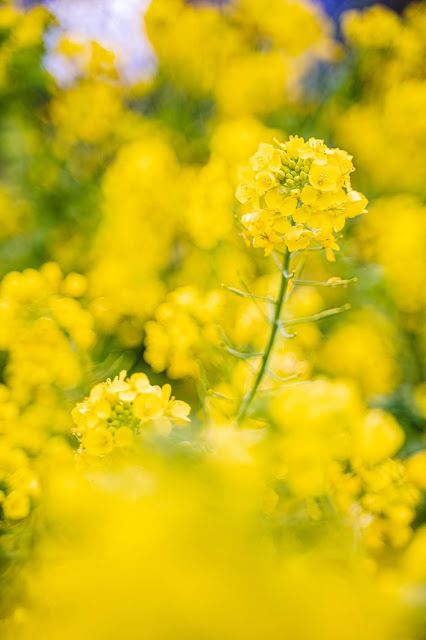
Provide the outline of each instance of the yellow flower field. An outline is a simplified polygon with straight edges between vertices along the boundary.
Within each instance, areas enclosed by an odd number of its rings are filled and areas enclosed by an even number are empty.
[[[2,2],[0,12],[0,638],[7,640],[426,640],[426,3],[410,3],[400,15],[382,5],[343,12],[338,25],[311,0],[237,0],[227,1],[151,0],[137,18],[156,63],[129,76],[117,49],[70,31],[41,4]],[[50,55],[68,71],[65,79],[52,71]]]

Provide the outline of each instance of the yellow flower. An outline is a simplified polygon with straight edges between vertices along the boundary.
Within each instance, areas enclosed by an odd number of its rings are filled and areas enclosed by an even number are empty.
[[[304,159],[308,158],[312,158],[317,165],[323,165],[327,163],[327,159],[326,152],[330,150],[328,148],[325,144],[324,141],[320,139],[310,138],[307,142],[300,147],[299,152],[299,156]]]
[[[114,440],[111,431],[104,427],[98,427],[94,428],[91,428],[86,431],[82,439],[82,444],[84,448],[90,455],[97,456],[103,456],[111,452],[113,448]]]
[[[406,462],[406,468],[408,477],[412,483],[422,491],[426,492],[426,451],[424,450],[411,456]]]
[[[316,242],[326,249],[326,256],[329,261],[334,262],[335,260],[333,250],[338,252],[339,248],[334,236],[331,231],[324,231],[318,230],[313,233]]]
[[[190,420],[188,417],[191,410],[190,406],[186,403],[180,400],[176,400],[174,396],[171,396],[171,387],[168,383],[162,387],[162,399],[165,406],[165,415],[170,417],[178,421],[185,422],[189,422]]]
[[[57,129],[57,133],[63,141],[75,144],[79,141],[92,144],[99,143],[110,135],[113,127],[117,126],[123,117],[122,100],[122,89],[118,86],[94,80],[88,80],[65,91],[60,91],[50,104],[51,119]]]
[[[325,248],[327,257],[330,261],[334,260],[333,250],[340,249],[332,233],[342,231],[348,217],[354,217],[365,212],[367,201],[363,195],[351,189],[350,174],[353,170],[352,157],[342,150],[328,148],[323,141],[311,138],[306,144],[302,138],[290,136],[289,140],[276,147],[270,144],[260,144],[257,153],[250,158],[250,166],[239,171],[242,181],[237,188],[236,197],[245,206],[241,221],[244,228],[243,235],[247,238],[252,238],[253,246],[265,249],[265,255],[270,255],[275,245],[282,244],[284,232],[291,245],[301,249],[306,248],[312,238]],[[280,222],[277,218],[277,211],[288,218],[287,222]],[[287,223],[296,223],[297,228],[293,230],[287,229]],[[301,225],[307,225],[306,233],[302,232]],[[310,234],[309,230],[315,230],[315,235]]]
[[[292,197],[287,197],[283,194],[280,193],[279,189],[272,189],[265,194],[265,201],[268,208],[274,210],[278,211],[285,216],[289,216],[294,214],[297,204],[297,199]]]
[[[0,7],[0,29],[7,29],[13,27],[19,20],[21,15],[21,11],[20,11],[15,7],[9,5]]]
[[[245,203],[249,201],[253,193],[254,189],[248,182],[241,182],[238,186],[236,192],[236,197],[240,203],[244,204]]]
[[[62,284],[62,291],[65,296],[76,297],[83,296],[87,289],[87,279],[80,274],[76,273],[69,273],[65,278]]]
[[[311,240],[314,236],[312,232],[308,230],[302,225],[294,225],[290,230],[285,233],[285,241],[289,251],[292,252],[297,251],[301,249],[305,249],[309,245]]]
[[[162,387],[151,385],[147,376],[142,373],[136,373],[126,379],[126,372],[122,371],[119,376],[93,387],[88,398],[73,409],[72,414],[75,426],[73,431],[81,443],[82,450],[95,457],[107,455],[116,447],[123,449],[132,449],[137,435],[145,423],[167,421],[169,432],[174,423],[189,422],[190,406],[171,397],[171,387],[167,384]]]
[[[276,184],[277,180],[273,173],[265,171],[260,171],[262,172],[257,173],[255,180],[255,188],[257,192],[260,196],[264,195],[266,191],[273,188]]]
[[[134,434],[131,428],[127,427],[119,427],[114,434],[114,443],[117,447],[127,449],[131,449],[134,445]]]
[[[401,447],[404,441],[404,432],[395,419],[390,415],[379,409],[375,409],[368,412],[362,422],[357,425],[356,447],[355,451],[357,456],[367,463],[375,464],[386,458],[395,454]]]
[[[262,171],[269,170],[273,172],[279,171],[281,168],[281,155],[279,150],[274,148],[272,144],[260,143],[258,150],[255,155],[250,158],[250,164],[253,171]]]
[[[379,4],[367,8],[362,11],[350,10],[343,14],[342,26],[344,34],[348,41],[361,47],[383,49],[389,54],[393,47],[397,46],[402,34],[402,25],[397,14],[385,6]]]
[[[343,179],[340,167],[331,157],[330,159],[326,159],[326,163],[319,164],[315,161],[311,166],[309,176],[311,184],[320,191],[336,191],[343,186]]]
[[[290,158],[300,158],[300,150],[304,144],[304,139],[297,136],[290,136],[289,140],[284,143],[284,147]]]
[[[199,373],[199,361],[210,368],[214,363],[214,355],[213,351],[217,338],[216,322],[223,303],[222,295],[215,291],[210,291],[203,295],[194,287],[181,287],[170,293],[164,302],[158,307],[154,319],[145,325],[146,333],[144,359],[158,372],[166,370],[169,378],[196,377]]]
[[[324,224],[324,217],[323,212],[316,208],[311,207],[307,205],[302,205],[301,207],[297,208],[293,214],[293,220],[297,223],[305,223],[312,229],[317,228]]]
[[[389,394],[396,388],[399,380],[398,355],[398,341],[396,337],[395,327],[384,317],[367,309],[363,311],[352,312],[346,322],[338,324],[328,337],[325,344],[318,357],[318,363],[322,369],[335,376],[343,376],[353,380],[358,384],[367,398],[380,394]]]
[[[424,257],[424,251],[426,232],[426,208],[419,199],[409,195],[376,199],[371,214],[365,222],[357,228],[357,238],[359,251],[364,259],[378,263],[382,269],[388,294],[399,312],[400,321],[406,330],[421,333],[422,317],[426,310],[426,289],[423,285],[426,278],[426,265]],[[418,386],[415,392],[415,399],[421,412],[426,416],[426,386],[424,386],[424,401],[422,401],[422,386]]]
[[[133,411],[136,417],[140,419],[142,422],[160,417],[163,413],[164,405],[161,388],[157,386],[153,387],[149,387],[140,394],[138,395],[133,404]]]
[[[191,420],[188,417],[191,409],[189,405],[182,401],[172,399],[168,404],[166,411],[166,414],[175,419],[179,421],[188,422]]]
[[[348,218],[352,218],[367,212],[366,209],[368,202],[367,198],[362,194],[354,190],[352,190],[347,193],[346,197],[345,206],[345,212]]]
[[[1,505],[5,517],[12,520],[17,520],[22,519],[28,516],[30,511],[30,500],[27,494],[18,489],[11,492],[4,500]]]
[[[320,192],[311,185],[306,185],[303,189],[300,195],[300,199],[304,204],[312,206],[316,206],[317,205]]]

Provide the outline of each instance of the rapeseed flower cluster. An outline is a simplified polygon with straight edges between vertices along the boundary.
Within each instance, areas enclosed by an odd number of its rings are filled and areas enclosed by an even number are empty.
[[[332,481],[333,487],[332,492],[336,497],[336,503],[359,533],[367,547],[376,552],[382,551],[386,544],[398,548],[404,547],[414,534],[411,526],[416,516],[416,506],[420,503],[421,495],[417,488],[409,482],[404,465],[401,461],[389,458],[372,467],[361,466],[345,473],[338,469]],[[375,421],[377,416],[371,415],[366,420]]]
[[[422,176],[422,148],[425,138],[424,112],[426,95],[424,66],[425,50],[425,3],[412,3],[406,9],[402,17],[379,5],[368,8],[361,12],[350,12],[343,18],[342,26],[356,65],[356,72],[362,89],[360,99],[343,111],[336,121],[337,136],[340,143],[349,147],[363,167],[365,184],[376,193],[385,192],[400,193],[406,190],[424,195],[424,182]],[[395,149],[405,157],[410,157],[409,167],[398,162],[395,157]]]
[[[410,322],[410,318],[414,320],[426,309],[426,301],[421,283],[424,279],[425,269],[423,258],[423,249],[426,238],[425,217],[425,207],[418,198],[405,194],[396,196],[377,199],[371,211],[371,215],[358,233],[360,250],[366,259],[377,262],[383,269],[388,292],[395,305],[404,317],[406,322]],[[404,235],[398,234],[398,221],[403,213],[404,219]],[[403,264],[403,269],[398,268]]]
[[[263,247],[267,256],[278,245],[286,246],[290,252],[306,249],[312,240],[324,248],[328,259],[334,261],[334,250],[340,250],[333,233],[342,230],[347,218],[353,218],[365,212],[368,199],[351,188],[350,175],[354,168],[351,156],[339,149],[330,149],[320,140],[311,138],[306,142],[301,138],[291,136],[289,140],[276,146],[261,143],[257,152],[250,160],[250,166],[242,172],[243,180],[238,187],[236,195],[241,204],[250,203],[250,212],[243,215],[241,219],[246,237],[253,237],[253,247]]]
[[[152,315],[166,293],[161,276],[162,271],[167,269],[179,212],[182,205],[180,200],[181,186],[179,182],[180,175],[173,149],[161,135],[155,136],[145,129],[139,139],[124,145],[104,176],[102,190],[103,219],[93,243],[93,260],[89,275],[89,289],[92,300],[92,312],[107,333],[116,332],[126,346],[135,346],[143,340],[143,324]],[[162,230],[158,233],[158,218],[153,216],[153,212],[162,218]],[[139,268],[142,255],[144,265],[142,274]]]
[[[328,494],[330,502],[319,501],[315,508],[310,507],[310,517],[317,521],[327,517],[330,508],[338,511],[352,529],[355,539],[374,553],[381,552],[387,544],[402,548],[414,534],[411,525],[416,516],[416,508],[422,498],[414,472],[411,480],[408,467],[416,464],[416,458],[406,464],[392,457],[402,448],[405,433],[392,415],[378,409],[367,410],[356,387],[340,381],[332,382],[319,378],[309,385],[290,390],[272,403],[272,416],[279,429],[279,435],[275,441],[275,474],[276,511],[280,513],[287,498],[283,490],[284,483],[296,499],[303,497],[307,500]]]
[[[146,422],[155,422],[164,434],[169,432],[173,421],[182,422],[189,421],[188,415],[190,411],[189,405],[171,396],[171,387],[167,384],[162,387],[150,385],[146,374],[134,374],[126,380],[126,372],[122,371],[116,378],[96,386],[91,390],[89,398],[83,403],[77,405],[72,414],[76,426],[74,430],[81,443],[82,450],[93,456],[102,456],[111,452],[114,447],[129,449],[133,447],[134,438]]]
[[[392,393],[398,385],[400,378],[400,372],[397,364],[400,351],[397,333],[394,327],[385,317],[378,314],[372,309],[354,312],[351,318],[342,326],[338,326],[328,335],[319,351],[318,366],[329,374],[352,379],[361,389],[366,398],[370,398],[376,395]]]
[[[399,15],[381,6],[343,13],[339,38],[321,10],[310,2],[239,0],[224,3],[152,0],[139,21],[156,59],[138,75],[128,73],[113,43],[93,41],[55,21],[46,9],[3,3],[0,12],[0,636],[6,640],[58,639],[179,638],[378,640],[424,640],[426,541],[426,352],[424,276],[424,111],[425,3],[412,3]]]
[[[0,440],[7,449],[22,451],[22,455],[37,456],[43,452],[52,437],[61,434],[67,439],[71,425],[70,412],[92,366],[92,354],[96,339],[93,318],[80,300],[84,296],[87,286],[86,277],[76,273],[71,273],[64,277],[58,265],[54,263],[46,263],[39,270],[27,269],[22,272],[9,272],[0,283],[0,314],[1,318],[0,347],[2,355],[2,382],[0,396]]]
[[[8,354],[4,373],[6,381],[17,398],[23,402],[30,400],[31,394],[44,385],[61,388],[76,385],[81,379],[83,362],[90,352],[96,340],[93,318],[87,310],[83,308],[78,299],[86,290],[86,281],[84,277],[73,273],[64,278],[58,266],[54,263],[46,263],[40,270],[28,269],[21,272],[9,272],[0,283],[1,335],[1,349]]]
[[[198,362],[209,359],[211,365],[214,358],[212,351],[217,335],[215,323],[218,318],[219,310],[222,302],[220,293],[213,291],[202,297],[197,290],[190,288],[182,288],[172,292],[158,308],[152,321],[148,322],[146,326],[145,350],[144,358],[156,372],[167,371],[168,376],[173,379],[189,376],[196,376],[199,372]],[[205,352],[210,349],[210,358]]]
[[[262,115],[283,107],[290,97],[287,86],[301,83],[304,71],[316,61],[333,57],[335,49],[329,22],[319,7],[307,2],[302,4],[278,0],[266,11],[262,0],[243,0],[230,3],[221,11],[207,4],[195,7],[181,0],[154,0],[150,5],[145,18],[147,33],[159,57],[161,66],[167,77],[193,97],[198,99],[210,97],[215,101],[218,110],[223,116],[230,117],[253,114]],[[174,28],[179,21],[179,29]]]

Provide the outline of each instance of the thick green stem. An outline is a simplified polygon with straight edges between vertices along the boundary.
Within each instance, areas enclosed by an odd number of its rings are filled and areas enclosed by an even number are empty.
[[[249,392],[245,397],[241,405],[237,418],[238,423],[243,421],[246,416],[258,388],[264,376],[266,369],[273,347],[276,335],[279,325],[279,321],[282,307],[284,302],[288,284],[288,274],[290,259],[290,252],[286,251],[283,258],[280,286],[277,298],[275,302],[274,316],[268,341],[264,352],[263,352],[261,364]]]

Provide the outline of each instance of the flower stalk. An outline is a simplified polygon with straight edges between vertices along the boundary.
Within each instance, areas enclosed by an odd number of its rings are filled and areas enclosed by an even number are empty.
[[[279,270],[281,274],[280,285],[277,297],[274,303],[275,308],[269,336],[267,344],[262,356],[261,364],[252,384],[251,388],[244,398],[237,416],[237,422],[242,422],[245,418],[262,380],[266,372],[269,359],[272,352],[275,340],[276,334],[280,325],[280,316],[287,292],[289,277],[288,273],[290,260],[290,253],[287,249],[283,255],[282,269]]]

